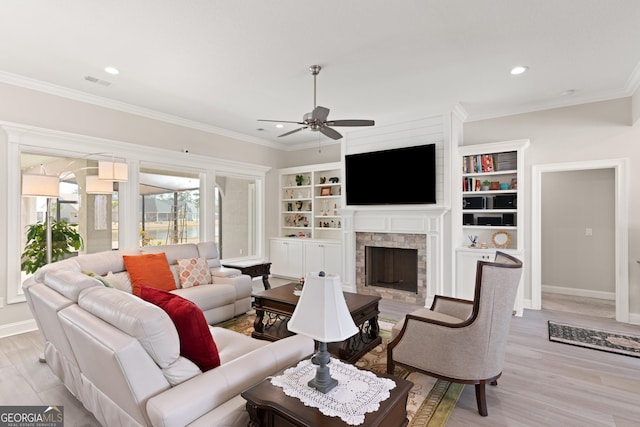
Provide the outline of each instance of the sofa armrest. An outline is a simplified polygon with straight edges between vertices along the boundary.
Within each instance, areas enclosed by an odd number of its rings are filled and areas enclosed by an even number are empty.
[[[314,350],[314,343],[312,339],[301,335],[296,335],[272,343],[195,377],[148,400],[147,407],[148,416],[153,426],[169,427],[186,425],[211,411],[267,377],[312,354]]]

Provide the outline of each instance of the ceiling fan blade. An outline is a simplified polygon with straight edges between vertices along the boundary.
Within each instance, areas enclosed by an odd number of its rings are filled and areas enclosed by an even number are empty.
[[[318,121],[322,122],[326,121],[330,111],[327,107],[318,106],[313,110],[312,114],[312,118],[316,119]]]
[[[289,135],[308,128],[307,126],[302,126],[304,127],[298,128],[280,135],[278,136],[281,137],[287,136]]]
[[[328,120],[327,125],[334,126],[371,126],[375,125],[375,121],[373,120],[359,120],[355,119],[357,120],[335,120],[329,121]]]
[[[326,136],[335,140],[341,139],[342,135],[338,132],[335,130],[331,128],[326,126],[321,126],[323,127],[320,127],[319,131]]]
[[[256,121],[269,122],[288,123],[300,124],[301,125],[305,124],[306,123],[295,121],[291,121],[277,120],[259,119]]]

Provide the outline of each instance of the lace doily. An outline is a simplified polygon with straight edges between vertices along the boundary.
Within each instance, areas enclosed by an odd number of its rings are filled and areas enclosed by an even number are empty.
[[[301,361],[297,366],[285,370],[283,375],[271,378],[271,383],[276,386],[281,387],[286,395],[297,398],[306,406],[318,408],[324,415],[340,417],[344,422],[350,425],[359,425],[364,422],[365,414],[379,410],[379,403],[390,397],[389,391],[397,387],[392,379],[378,377],[372,372],[361,370],[352,365],[343,363],[337,359],[332,358],[328,365],[331,376],[339,382],[338,386],[326,394],[311,388],[307,385],[308,381],[315,377],[317,366],[312,364],[309,359]]]

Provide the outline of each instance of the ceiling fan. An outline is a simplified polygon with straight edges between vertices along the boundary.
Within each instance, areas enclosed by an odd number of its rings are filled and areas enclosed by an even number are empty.
[[[309,67],[314,79],[314,107],[313,111],[304,115],[302,121],[267,120],[261,119],[257,121],[288,123],[298,124],[303,126],[278,136],[284,137],[305,129],[309,129],[313,131],[319,131],[326,136],[335,140],[342,138],[341,134],[329,126],[372,126],[375,124],[374,120],[359,120],[355,119],[345,120],[327,120],[330,110],[321,106],[316,106],[316,77],[319,73],[321,69],[321,65],[313,65]]]

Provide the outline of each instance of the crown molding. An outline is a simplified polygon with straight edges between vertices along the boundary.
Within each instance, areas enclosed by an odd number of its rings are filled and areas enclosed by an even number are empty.
[[[176,125],[238,140],[281,150],[286,150],[287,146],[237,132],[168,114],[99,96],[26,77],[6,72],[0,70],[0,82],[9,84],[69,99],[106,108]]]
[[[496,109],[492,111],[487,109],[485,112],[475,114],[470,113],[466,122],[471,122],[483,120],[493,119],[521,114],[537,112],[554,109],[610,100],[628,97],[632,95],[633,91],[629,93],[627,89],[621,89],[588,96],[570,96],[563,99],[525,105],[519,108],[500,109]]]

